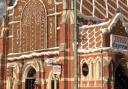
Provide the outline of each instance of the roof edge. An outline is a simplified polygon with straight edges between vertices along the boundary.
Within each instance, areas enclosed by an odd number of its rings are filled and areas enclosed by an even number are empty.
[[[116,14],[116,15],[112,20],[108,27],[108,32],[111,32],[112,29],[120,19],[121,23],[122,21],[123,26],[123,28],[124,26],[126,31],[128,34],[128,31],[126,29],[128,28],[128,24],[124,19],[124,18],[121,13],[120,13]]]

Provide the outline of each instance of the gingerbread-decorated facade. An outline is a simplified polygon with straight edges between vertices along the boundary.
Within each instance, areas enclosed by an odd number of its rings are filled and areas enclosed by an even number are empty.
[[[74,65],[74,20],[75,16],[74,13],[73,0],[10,0],[4,3],[4,15],[3,21],[0,28],[0,57],[1,69],[0,73],[1,77],[1,89],[74,89],[75,84],[74,73],[75,75],[74,69],[77,65]],[[77,46],[78,82],[78,89],[128,89],[127,81],[128,83],[128,22],[127,24],[128,18],[127,14],[128,6],[128,0],[91,0],[77,0],[77,35]]]

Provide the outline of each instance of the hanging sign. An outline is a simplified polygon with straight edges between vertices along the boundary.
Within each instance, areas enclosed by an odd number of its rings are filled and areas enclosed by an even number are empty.
[[[57,74],[57,75],[61,74],[61,65],[53,65],[53,74]]]
[[[128,37],[121,36],[117,35],[113,35],[112,33],[111,38],[110,47],[120,49],[128,49]]]
[[[45,61],[47,64],[47,66],[52,66],[52,65],[57,63],[57,59],[53,58],[49,58]]]

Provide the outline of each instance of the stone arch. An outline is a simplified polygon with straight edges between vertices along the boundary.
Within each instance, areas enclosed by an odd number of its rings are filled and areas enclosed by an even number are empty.
[[[47,83],[48,81],[47,88],[48,89],[50,89],[50,86],[49,86],[51,82],[50,83],[52,76],[53,78],[52,70],[49,74],[48,80]]]
[[[95,79],[94,78],[94,62],[93,58],[89,58],[89,80]]]
[[[37,73],[38,69],[34,66],[36,65],[30,64],[29,66],[28,64],[25,68],[24,72],[22,73],[23,77],[22,76],[22,81],[25,82],[25,80],[30,69],[33,68],[36,70]]]
[[[82,68],[84,63],[86,63],[88,66],[89,69],[89,63],[87,59],[85,58],[81,60],[80,63],[80,70],[81,74],[80,77],[81,75],[80,84],[83,85],[83,81],[85,81],[89,79],[89,71],[87,75],[88,76],[84,76],[82,72]]]
[[[52,70],[49,74],[48,79],[47,83],[48,81],[47,88],[47,89],[51,89],[52,85],[51,87],[52,83],[51,85],[53,79],[54,83],[55,86],[53,87],[57,87],[57,80],[59,83],[59,78],[54,76],[53,71]],[[54,88],[57,89],[59,88]],[[56,83],[56,84],[55,85],[55,83]]]
[[[35,82],[36,82],[36,78],[37,70],[36,72],[35,68],[31,67],[29,67],[29,72],[28,70],[27,77],[25,79],[25,89],[34,89],[36,87]]]
[[[83,77],[82,71],[82,67],[84,63],[88,63],[86,64],[89,65],[89,63],[87,59],[82,59],[80,63],[81,73]],[[87,74],[86,79],[88,76]]]
[[[100,59],[102,58],[98,57],[96,59],[96,68],[95,66],[96,70],[96,78],[98,81],[101,77],[101,71],[102,73],[101,68],[101,60]]]
[[[82,81],[81,82],[86,79],[87,81],[89,77],[89,71],[87,75],[88,76],[84,76],[82,72],[82,67],[85,62],[88,66],[89,69],[89,63],[87,59],[82,59],[80,63],[81,73],[81,79]]]
[[[38,72],[39,70],[40,72],[41,67],[40,66],[42,65],[40,65],[38,60],[34,59],[34,61],[33,61],[35,66]]]
[[[45,6],[43,2],[44,1],[38,0],[29,0],[23,10],[21,18],[21,22],[20,37],[20,43],[21,48],[20,48],[22,52],[29,51],[38,50],[44,48],[45,48],[45,46],[47,42],[47,14]],[[37,43],[38,41],[38,45]]]
[[[86,59],[82,59],[80,63],[82,65],[85,61],[88,65],[89,61]]]

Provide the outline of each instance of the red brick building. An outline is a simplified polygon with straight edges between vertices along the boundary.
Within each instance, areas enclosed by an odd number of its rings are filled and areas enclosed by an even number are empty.
[[[74,67],[75,69],[74,60],[74,43],[73,39],[74,35],[74,23],[73,4],[73,0],[11,0],[7,3],[4,4],[9,7],[7,7],[7,15],[0,28],[0,55],[1,69],[0,73],[1,77],[1,89],[74,89]],[[107,0],[77,0],[78,38],[77,40],[78,44],[78,88],[81,89],[128,89],[127,81],[128,83],[128,22],[127,24],[128,18],[127,14],[128,8],[128,0],[113,0],[115,1]]]

